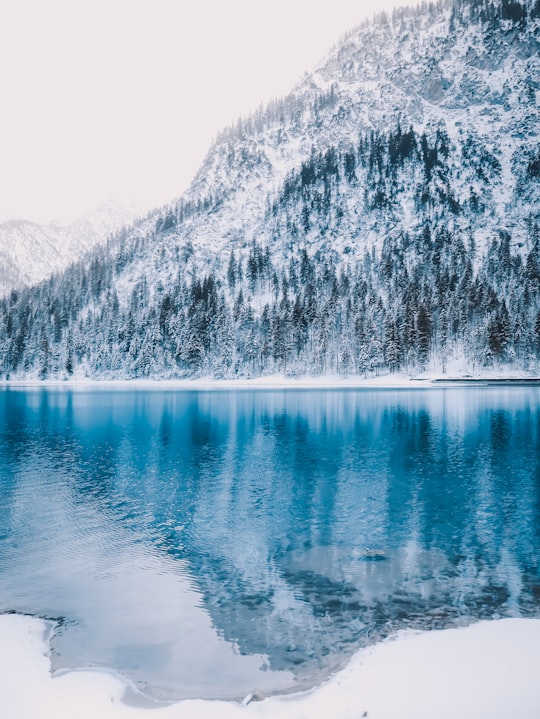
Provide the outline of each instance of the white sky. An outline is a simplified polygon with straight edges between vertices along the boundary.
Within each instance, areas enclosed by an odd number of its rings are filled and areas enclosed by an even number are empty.
[[[188,184],[218,131],[268,99],[286,94],[327,52],[340,36],[366,16],[399,5],[412,4],[407,0],[0,0],[0,219],[19,217],[40,221],[78,216],[109,199],[134,204],[145,210],[178,196]]]

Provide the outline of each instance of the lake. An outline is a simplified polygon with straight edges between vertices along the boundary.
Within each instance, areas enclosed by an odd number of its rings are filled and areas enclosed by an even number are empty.
[[[14,611],[58,620],[52,643],[53,669],[96,666],[123,673],[153,699],[241,698],[254,689],[266,692],[285,691],[314,684],[342,665],[359,648],[404,627],[441,628],[488,617],[540,615],[540,387],[480,387],[403,390],[273,390],[202,391],[76,388],[0,388],[0,612]]]

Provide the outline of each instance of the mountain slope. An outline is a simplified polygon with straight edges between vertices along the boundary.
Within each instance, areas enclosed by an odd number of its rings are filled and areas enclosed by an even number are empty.
[[[286,99],[271,104],[219,136],[185,197],[160,210],[63,275],[4,302],[0,310],[5,376],[237,376],[269,373],[367,373],[440,367],[459,357],[473,369],[488,364],[535,370],[540,348],[540,54],[540,2],[464,0],[397,11],[354,30]]]
[[[11,220],[0,223],[0,296],[7,294],[12,289],[34,284],[56,272],[64,269],[69,263],[78,259],[100,242],[104,242],[110,234],[135,219],[135,213],[116,204],[111,203],[102,206],[86,216],[70,223],[64,224],[59,223],[39,224],[24,220]]]
[[[204,227],[187,228],[189,239],[197,244],[222,248],[226,239],[237,245],[238,233],[244,234],[249,216],[263,214],[267,190],[283,180],[287,172],[309,158],[313,146],[318,152],[330,147],[355,147],[359,134],[394,127],[399,120],[405,130],[412,124],[417,134],[443,123],[452,141],[459,143],[470,134],[481,141],[489,152],[496,149],[509,185],[498,195],[497,202],[501,207],[512,193],[512,155],[522,147],[536,147],[539,112],[539,44],[537,20],[522,26],[499,16],[482,22],[477,2],[418,12],[407,10],[395,11],[393,20],[384,19],[353,32],[289,97],[223,135],[211,151],[187,198],[219,197],[221,212],[203,217]]]

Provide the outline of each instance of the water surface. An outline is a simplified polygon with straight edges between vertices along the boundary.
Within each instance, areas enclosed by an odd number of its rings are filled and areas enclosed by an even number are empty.
[[[440,627],[492,616],[540,616],[540,389],[536,387],[466,388],[414,390],[185,391],[78,389],[0,389],[0,611],[15,611],[62,619],[53,640],[53,667],[101,666],[122,672],[155,698],[240,698],[252,690],[282,691],[315,681],[342,664],[357,648],[403,627]]]

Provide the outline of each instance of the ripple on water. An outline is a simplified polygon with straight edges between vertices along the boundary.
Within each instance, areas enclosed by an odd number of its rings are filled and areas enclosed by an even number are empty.
[[[95,665],[123,672],[148,693],[157,698],[213,697],[240,698],[256,687],[263,692],[282,691],[314,681],[339,666],[359,647],[403,627],[443,627],[481,617],[540,614],[540,578],[537,553],[540,536],[539,389],[456,388],[414,392],[363,391],[263,392],[86,392],[66,390],[0,391],[0,608],[64,619],[52,638],[54,668]]]

